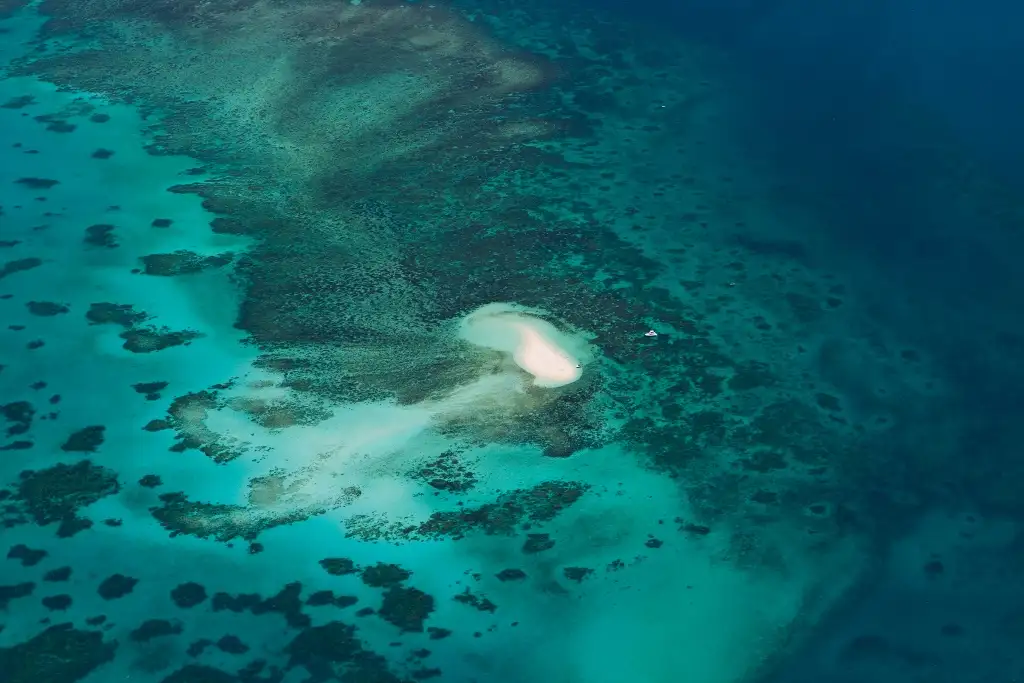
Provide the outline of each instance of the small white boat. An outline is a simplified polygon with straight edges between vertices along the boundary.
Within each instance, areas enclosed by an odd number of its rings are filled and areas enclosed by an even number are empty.
[[[644,336],[649,337],[654,337],[658,336],[657,332],[654,332],[656,331],[652,329],[650,330],[644,334]]]

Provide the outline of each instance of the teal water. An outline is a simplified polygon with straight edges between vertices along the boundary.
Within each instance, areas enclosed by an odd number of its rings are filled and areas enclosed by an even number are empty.
[[[782,680],[1001,680],[1021,667],[1014,647],[1021,630],[1019,466],[973,456],[969,443],[996,453],[1007,435],[965,411],[965,378],[1014,377],[1016,284],[989,295],[956,282],[926,298],[918,271],[890,267],[828,229],[835,216],[868,218],[881,193],[825,194],[832,171],[798,177],[781,140],[751,131],[755,86],[726,49],[642,23],[622,23],[611,8],[443,6],[383,2],[209,5],[45,0],[0,21],[5,77],[0,83],[0,367],[4,560],[0,560],[0,682],[412,681],[577,683]],[[507,351],[469,343],[459,332],[468,315],[490,304],[508,304],[546,322],[580,363],[580,378],[559,387],[538,386]],[[1000,176],[962,175],[963,150],[934,132],[949,174],[914,185],[958,183],[960,216],[1015,210]],[[939,324],[937,299],[955,311],[959,330]]]

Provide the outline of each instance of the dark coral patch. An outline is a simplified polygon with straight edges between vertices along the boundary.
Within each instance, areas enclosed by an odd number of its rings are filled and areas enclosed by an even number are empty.
[[[87,519],[75,516],[62,518],[58,526],[57,535],[60,538],[67,538],[75,535],[80,532],[88,529],[93,526],[93,522]]]
[[[532,533],[527,535],[527,538],[522,547],[522,552],[526,554],[536,554],[550,549],[554,547],[555,541],[550,538],[549,534],[545,533]]]
[[[261,596],[256,593],[249,593],[234,595],[224,592],[219,592],[214,594],[211,602],[211,609],[216,612],[225,610],[238,613],[247,611],[259,604],[262,600]]]
[[[388,587],[400,584],[411,576],[411,572],[408,571],[395,564],[387,564],[379,562],[375,565],[364,569],[361,576],[362,580],[366,585],[374,587]]]
[[[171,424],[167,420],[161,419],[152,419],[147,424],[142,427],[143,430],[151,432],[163,431],[171,428]]]
[[[180,492],[170,492],[159,495],[160,507],[150,507],[150,512],[163,526],[174,534],[184,533],[200,538],[212,537],[224,542],[239,538],[249,541],[254,540],[263,530],[277,526],[290,524],[309,517],[309,512],[299,511],[282,517],[266,519],[239,518],[239,513],[245,510],[245,506],[235,505],[213,504],[189,501],[186,495]]]
[[[69,623],[52,626],[28,640],[7,648],[0,648],[0,670],[5,674],[4,683],[73,683],[85,677],[102,665],[112,660],[117,646],[116,642],[104,642],[102,634],[97,631],[77,630]]]
[[[32,117],[35,121],[46,124],[46,130],[59,133],[69,133],[74,131],[77,126],[67,122],[60,114],[45,114]]]
[[[72,573],[72,568],[69,566],[63,566],[49,571],[43,576],[43,581],[50,582],[60,582],[67,581],[70,577]]]
[[[304,628],[310,625],[310,618],[302,612],[301,589],[301,583],[293,582],[288,584],[274,596],[264,599],[258,594],[253,593],[233,595],[221,591],[213,595],[210,606],[214,612],[226,610],[238,613],[249,612],[254,615],[260,615],[270,613],[278,613],[284,616],[287,623],[294,628]]]
[[[175,587],[171,592],[171,599],[179,608],[188,609],[194,607],[207,599],[207,592],[203,586],[195,582],[186,582]]]
[[[2,104],[0,104],[0,108],[7,109],[20,109],[35,103],[35,97],[31,95],[23,95],[12,97]]]
[[[221,255],[205,257],[190,251],[178,251],[173,253],[149,255],[142,257],[144,274],[162,276],[172,276],[198,273],[208,269],[224,266],[233,260],[233,255],[229,253]]]
[[[516,490],[501,494],[494,503],[490,503],[474,508],[432,514],[429,519],[418,527],[408,531],[407,535],[429,538],[445,537],[460,538],[473,530],[478,529],[490,535],[513,535],[522,523],[551,521],[559,512],[575,503],[590,486],[576,482],[551,481],[542,483],[530,489]]]
[[[23,582],[18,584],[0,586],[0,609],[6,609],[11,601],[20,598],[26,597],[32,594],[35,588],[35,583],[31,582]]]
[[[444,452],[435,459],[428,462],[411,474],[439,491],[464,492],[472,488],[477,481],[473,472],[460,462],[458,455],[455,451],[449,450]]]
[[[30,428],[36,411],[30,402],[24,401],[17,401],[11,403],[0,405],[0,413],[7,422],[12,424],[6,430],[7,436],[14,436],[26,433]]]
[[[321,606],[332,605],[339,608],[345,608],[353,605],[358,602],[358,597],[345,595],[335,596],[332,590],[322,590],[313,593],[307,599],[305,604],[312,606]]]
[[[113,324],[129,328],[145,321],[149,316],[144,313],[135,311],[132,305],[124,304],[104,303],[92,303],[86,314],[87,320],[92,324]]]
[[[577,582],[582,582],[584,579],[593,574],[593,569],[581,567],[565,567],[563,570],[563,574],[566,579]]]
[[[424,622],[434,610],[434,601],[433,597],[418,589],[411,587],[392,586],[384,593],[382,605],[379,611],[380,617],[404,631],[422,632],[424,628]]]
[[[494,613],[498,606],[484,596],[475,594],[467,587],[462,593],[455,595],[453,599],[457,602],[470,606],[480,611]]]
[[[118,573],[110,576],[102,581],[97,590],[100,596],[105,600],[113,600],[122,598],[132,593],[139,580],[137,579]]]
[[[51,188],[60,183],[58,180],[35,177],[22,177],[17,180],[16,183],[34,190],[46,190]]]
[[[283,615],[287,623],[294,628],[304,628],[309,626],[311,622],[310,618],[302,612],[302,603],[300,596],[302,588],[300,582],[293,582],[288,584],[277,594],[254,605],[250,608],[251,614],[258,615],[274,612]]]
[[[99,425],[92,425],[76,431],[70,435],[60,449],[66,452],[95,452],[104,442],[105,426]]]
[[[19,272],[27,271],[39,267],[43,263],[41,259],[33,257],[7,261],[0,269],[0,280],[12,274]]]
[[[72,605],[72,596],[65,594],[44,597],[41,601],[45,608],[51,611],[65,611]]]
[[[246,235],[254,232],[252,227],[248,222],[228,217],[217,217],[211,221],[210,226],[213,232],[217,234]]]
[[[109,248],[114,248],[118,246],[114,233],[115,226],[110,224],[95,224],[86,228],[85,233],[84,242],[89,245],[98,247]]]
[[[45,550],[40,550],[32,549],[23,544],[16,544],[10,548],[7,554],[7,559],[18,560],[24,566],[28,567],[36,565],[45,558],[49,553]]]
[[[333,591],[327,590],[322,590],[313,593],[306,599],[306,604],[312,606],[322,606],[332,604],[335,598]]]
[[[67,305],[54,302],[42,301],[30,301],[25,304],[31,315],[42,317],[50,317],[67,313],[71,310]]]
[[[137,393],[144,394],[156,393],[162,390],[168,386],[168,381],[154,381],[152,382],[146,382],[133,384],[132,387]]]
[[[183,631],[183,627],[180,623],[174,622],[164,619],[149,619],[144,622],[129,634],[130,639],[137,642],[146,642],[155,638],[181,634]]]
[[[304,667],[312,680],[323,681],[333,680],[346,681],[378,681],[382,683],[399,683],[400,679],[390,672],[385,658],[365,648],[356,635],[356,627],[339,621],[332,621],[322,625],[305,629],[286,646],[285,651],[289,658],[287,668]]]
[[[344,670],[363,653],[363,646],[355,636],[356,627],[337,621],[333,621],[323,625],[306,629],[292,640],[285,649],[289,657],[288,669],[301,665],[316,679],[325,680],[335,676],[338,667]]]
[[[119,335],[124,341],[123,348],[133,353],[151,353],[178,346],[188,345],[194,340],[201,337],[200,333],[188,330],[180,331],[174,331],[166,329],[145,328],[127,330]]]
[[[523,580],[527,577],[526,573],[523,570],[512,568],[502,570],[496,576],[499,580],[503,582]]]
[[[216,643],[217,648],[226,653],[240,655],[248,652],[250,648],[235,635],[229,634],[220,638]]]
[[[162,479],[158,475],[148,474],[140,478],[138,482],[140,486],[147,488],[155,488],[162,485]]]
[[[29,470],[23,471],[16,486],[15,496],[38,525],[75,520],[78,510],[118,491],[119,487],[116,475],[113,471],[94,465],[88,459],[72,465],[58,464],[44,470],[35,471]]]
[[[326,558],[318,561],[322,568],[328,573],[335,576],[340,576],[359,572],[358,568],[353,561],[347,558]]]

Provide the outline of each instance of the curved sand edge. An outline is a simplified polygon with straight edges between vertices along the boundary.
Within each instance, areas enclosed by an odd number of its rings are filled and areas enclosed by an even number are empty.
[[[565,334],[527,308],[504,303],[495,303],[486,305],[471,312],[460,323],[458,333],[461,338],[475,345],[493,349],[510,354],[514,363],[534,377],[535,386],[552,388],[566,385],[576,381],[582,376],[582,363],[581,356],[585,355],[586,343]]]

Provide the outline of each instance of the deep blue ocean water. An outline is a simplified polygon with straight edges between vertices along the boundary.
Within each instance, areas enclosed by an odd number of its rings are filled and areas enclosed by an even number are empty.
[[[1024,464],[1018,438],[1024,401],[1024,281],[1017,266],[1024,236],[1020,9],[1007,3],[791,2],[566,3],[266,1],[0,0],[0,555],[0,682],[315,682],[815,683],[1013,681],[1024,675]],[[546,382],[528,360],[525,328],[551,343],[566,378]]]

